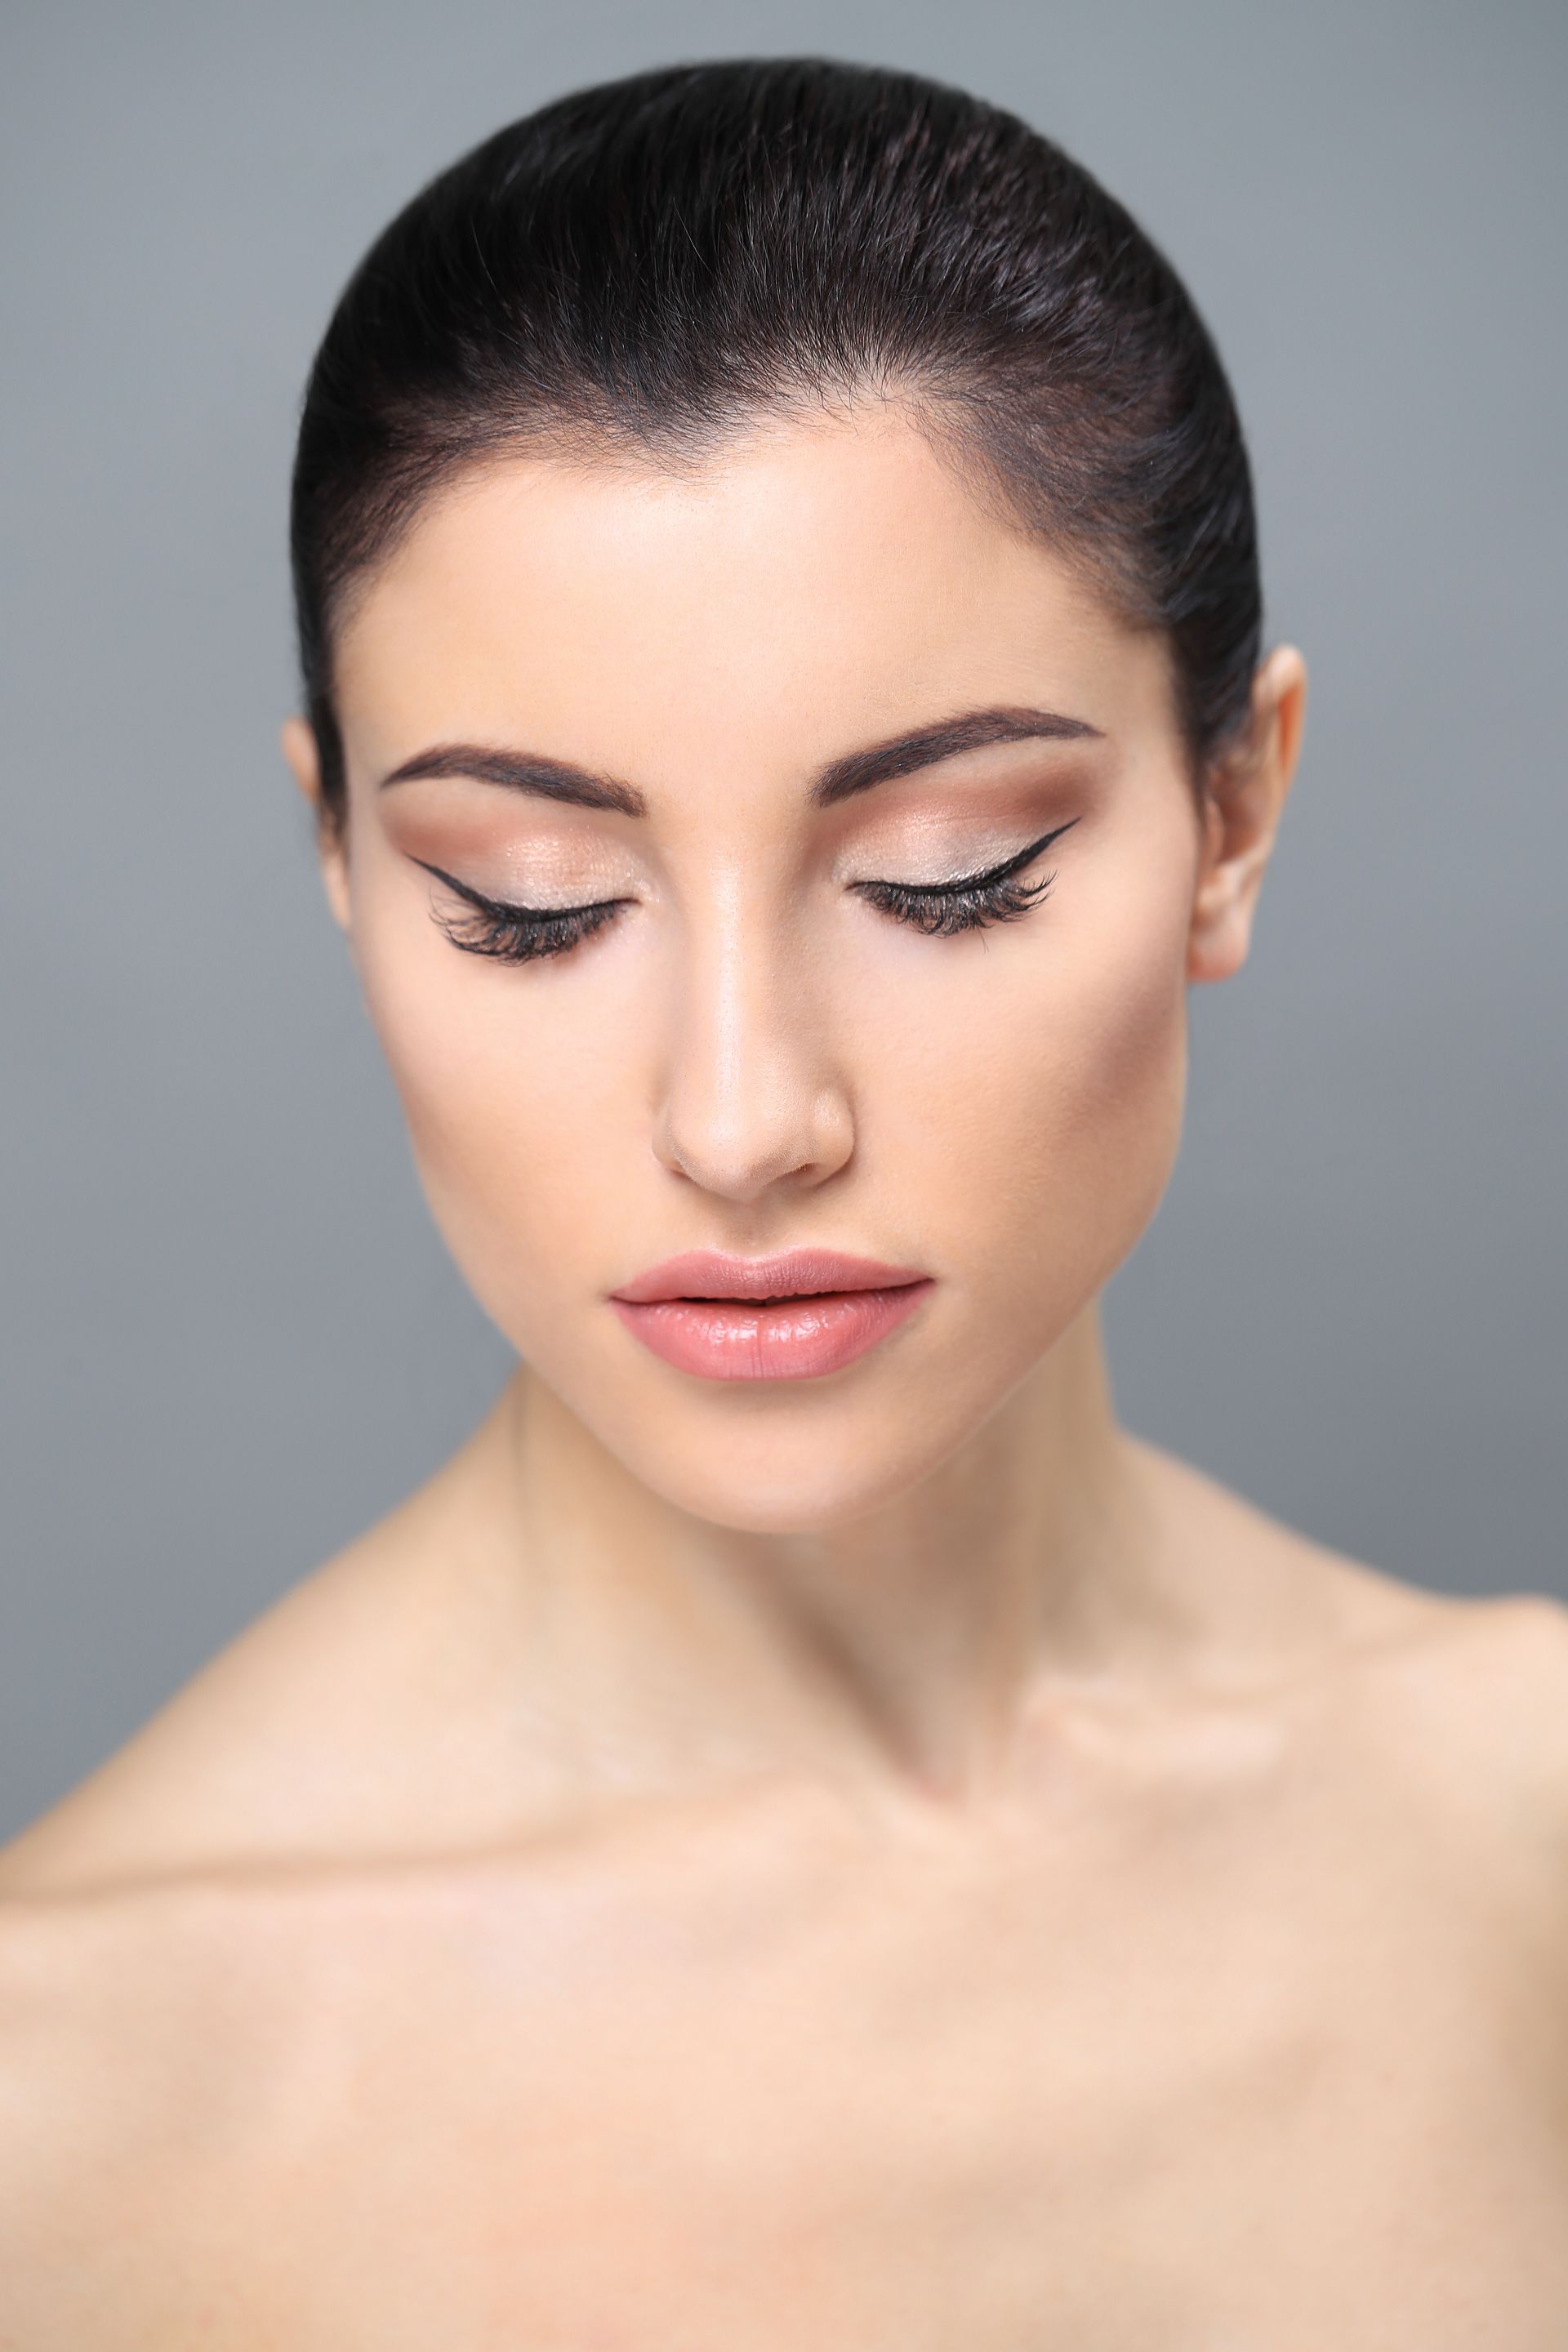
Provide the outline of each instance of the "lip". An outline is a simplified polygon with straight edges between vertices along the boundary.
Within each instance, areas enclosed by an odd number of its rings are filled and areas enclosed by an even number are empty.
[[[821,1248],[806,1248],[751,1259],[709,1251],[687,1252],[648,1269],[611,1294],[610,1302],[625,1328],[664,1361],[700,1377],[727,1381],[816,1378],[840,1369],[868,1350],[911,1314],[934,1284],[921,1270]]]

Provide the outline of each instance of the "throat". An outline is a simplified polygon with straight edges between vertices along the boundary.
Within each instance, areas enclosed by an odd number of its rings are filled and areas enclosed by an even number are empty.
[[[935,1472],[887,1504],[839,1518],[820,1511],[816,1464],[797,1432],[819,1427],[824,1447],[853,1445],[853,1391],[800,1387],[798,1408],[755,1410],[756,1391],[710,1389],[702,1399],[728,1494],[739,1455],[756,1467],[742,1478],[762,1523],[740,1527],[697,1508],[705,1462],[686,1453],[679,1411],[667,1438],[656,1423],[606,1424],[606,1439],[523,1366],[499,1405],[491,1437],[494,1553],[519,1589],[519,1706],[543,1708],[588,1772],[613,1758],[618,1785],[783,1770],[949,1802],[997,1788],[1037,1713],[1042,1678],[1098,1668],[1157,1615],[1140,1581],[1147,1552],[1126,1443],[1110,1418],[1092,1334],[1068,1333],[1068,1354],[1050,1357]],[[835,1293],[762,1300],[690,1298],[682,1305],[761,1316],[822,1306]]]

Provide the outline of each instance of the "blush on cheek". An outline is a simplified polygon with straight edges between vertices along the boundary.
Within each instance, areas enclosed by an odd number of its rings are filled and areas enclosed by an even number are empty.
[[[637,1109],[643,1097],[635,1079],[640,1033],[626,1006],[577,984],[543,1007],[547,986],[464,956],[441,940],[437,947],[367,957],[362,962],[367,1004],[403,1107],[416,1169],[434,1222],[478,1303],[521,1355],[571,1342],[578,1323],[562,1307],[592,1296],[616,1264],[615,1246],[626,1230]]]
[[[432,1215],[460,1270],[488,1312],[497,1252],[490,1230],[500,1204],[510,1199],[511,1222],[526,1222],[527,1202],[518,1191],[533,1153],[529,1153],[527,1063],[508,1053],[501,991],[482,985],[500,978],[433,936],[432,940],[370,938],[362,944],[360,965],[364,1001],[402,1106],[416,1170]]]
[[[1053,971],[1049,999],[1014,1008],[1008,1025],[1010,1050],[986,1078],[986,1102],[971,1100],[968,1185],[984,1210],[990,1238],[985,1253],[1000,1301],[1010,1283],[1020,1309],[1036,1318],[1030,1344],[1047,1348],[1129,1255],[1152,1218],[1172,1172],[1180,1141],[1186,1079],[1186,1013],[1182,959],[1159,922],[1099,940],[1095,955]],[[954,1132],[963,1132],[956,1099],[945,1114]]]
[[[1186,1084],[1187,1038],[1184,969],[1177,927],[1151,909],[1152,919],[1132,927],[1086,978],[1073,1010],[1078,1042],[1073,1082],[1062,1105],[1077,1131],[1070,1148],[1080,1160],[1089,1193],[1103,1202],[1108,1227],[1104,1241],[1115,1249],[1112,1265],[1128,1253],[1154,1213],[1170,1178],[1179,1145]]]
[[[1150,1129],[1149,1148],[1156,1159],[1167,1139],[1169,1115],[1179,1116],[1185,1086],[1186,1014],[1184,968],[1179,952],[1158,934],[1143,936],[1106,959],[1087,979],[1076,1009],[1081,1113],[1108,1139],[1125,1146],[1129,1133]]]
[[[394,1071],[406,1118],[414,1160],[431,1215],[452,1257],[479,1306],[521,1353],[547,1307],[542,1289],[545,1267],[560,1264],[563,1242],[570,1255],[571,1233],[556,1230],[566,1205],[557,1199],[562,1153],[551,1122],[538,1118],[511,1089],[455,1081],[450,1071],[435,1076],[405,1058]]]

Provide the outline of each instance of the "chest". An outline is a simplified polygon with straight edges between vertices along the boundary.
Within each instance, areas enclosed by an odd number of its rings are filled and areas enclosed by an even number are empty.
[[[282,2339],[300,2352],[797,2352],[805,2345],[892,2352],[1289,2352],[1299,2343],[1538,2352],[1568,2338],[1568,2155],[1531,2065],[1531,2019],[1513,1993],[1498,1923],[1346,1853],[1334,1879],[1270,1864],[1216,1901],[1198,1859],[1149,1854],[1137,1902],[1100,1877],[980,1875],[934,1885],[795,1886],[788,1902],[739,1887],[727,1906],[568,1905],[518,1923],[477,1908],[385,1944],[376,1971],[293,2013],[277,2063],[230,2111],[224,2158],[147,2213],[155,2238],[177,2221],[186,2267],[220,2313],[233,2295],[232,2352]]]

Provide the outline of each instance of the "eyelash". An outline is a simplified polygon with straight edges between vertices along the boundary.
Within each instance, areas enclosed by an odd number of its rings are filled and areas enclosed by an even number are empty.
[[[1056,878],[1054,873],[1026,885],[1014,877],[1078,819],[1047,833],[998,866],[947,885],[921,887],[881,881],[857,882],[849,887],[874,907],[926,936],[946,936],[1021,918],[1044,900]],[[607,923],[626,899],[617,898],[560,910],[531,909],[491,899],[423,859],[414,861],[453,890],[466,904],[461,915],[437,913],[436,921],[453,944],[467,952],[516,963],[564,953]]]
[[[434,919],[451,942],[465,951],[509,962],[521,962],[563,953],[604,925],[626,900],[615,899],[561,910],[533,910],[490,899],[428,862],[419,859],[414,861],[449,887],[465,902],[465,911],[457,915],[437,911]]]
[[[1017,919],[1047,898],[1056,877],[1053,873],[1027,885],[1014,878],[1078,819],[1047,833],[999,866],[948,885],[923,887],[873,880],[850,886],[870,903],[927,936],[945,936],[997,922]]]

